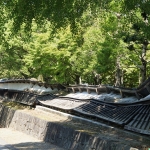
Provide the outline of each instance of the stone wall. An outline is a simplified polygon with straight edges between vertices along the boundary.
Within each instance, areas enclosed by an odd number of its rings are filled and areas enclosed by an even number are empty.
[[[131,150],[131,147],[122,143],[121,143],[114,139],[115,140],[110,140],[109,138],[99,137],[95,137],[82,132],[76,131],[68,127],[53,122],[49,122],[30,115],[17,110],[17,111],[7,107],[0,104],[0,126],[3,127],[9,127],[22,132],[42,140],[46,142],[52,143],[63,148],[67,150],[120,150],[118,149],[125,150]]]

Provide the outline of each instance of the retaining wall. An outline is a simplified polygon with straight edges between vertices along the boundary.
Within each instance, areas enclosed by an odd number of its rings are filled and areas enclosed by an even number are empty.
[[[63,148],[67,150],[121,150],[131,150],[133,149],[129,146],[119,142],[118,141],[114,139],[114,140],[107,138],[95,136],[97,137],[95,137],[82,132],[76,131],[75,130],[57,123],[51,122],[46,121],[30,115],[17,110],[17,111],[7,107],[0,104],[0,126],[3,127],[10,127],[16,130],[20,131],[37,138],[46,142],[52,143]]]

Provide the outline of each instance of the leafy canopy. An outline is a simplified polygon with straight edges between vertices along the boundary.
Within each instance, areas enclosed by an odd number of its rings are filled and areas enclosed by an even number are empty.
[[[83,13],[84,12],[88,9],[93,12],[94,12],[102,7],[108,2],[106,1],[104,2],[103,0],[99,1],[99,0],[53,0],[2,0],[0,3],[1,6],[6,8],[6,9],[8,13],[8,18],[13,18],[14,22],[14,28],[16,31],[19,30],[22,24],[25,23],[25,26],[26,30],[30,30],[33,19],[40,25],[42,25],[46,21],[50,21],[52,24],[53,29],[54,29],[67,26],[69,23],[74,31],[77,27],[76,26]]]

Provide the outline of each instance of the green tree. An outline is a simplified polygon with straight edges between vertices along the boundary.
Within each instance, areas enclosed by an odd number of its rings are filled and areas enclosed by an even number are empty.
[[[23,35],[19,34],[19,32],[16,36],[12,36],[11,31],[10,31],[12,26],[12,22],[10,20],[7,24],[6,22],[4,26],[5,30],[4,33],[3,40],[0,46],[0,57],[1,77],[6,77],[10,78],[14,77],[18,78],[19,77],[24,77],[23,70],[22,66],[24,65],[23,59],[25,54],[27,53],[25,46],[25,41],[24,43]]]
[[[149,25],[147,21],[144,19],[148,19],[146,18],[144,18],[141,11],[139,10],[135,12],[134,13],[134,22],[131,22],[129,19],[130,27],[130,28],[127,33],[124,41],[128,44],[128,48],[130,52],[130,53],[134,53],[133,60],[134,61],[130,61],[139,69],[140,72],[139,81],[140,84],[144,82],[146,80],[147,76],[147,67],[148,63],[147,56],[146,56],[149,49],[148,48],[150,38],[149,29]],[[135,59],[136,57],[136,61]]]
[[[67,27],[68,25],[72,25],[71,26],[72,31],[75,31],[77,28],[77,24],[82,16],[83,12],[87,10],[90,6],[91,10],[93,10],[97,7],[102,7],[102,3],[104,5],[101,1],[93,0],[95,1],[83,0],[71,0],[73,1],[65,0],[67,1],[61,0],[25,0],[27,1],[19,0],[14,0],[10,1],[6,0],[0,2],[1,7],[6,7],[8,14],[7,13],[8,18],[12,18],[14,21],[14,28],[16,32],[20,28],[22,24],[25,24],[25,30],[28,31],[31,29],[33,18],[38,24],[42,25],[45,21],[50,21],[54,30],[55,29],[62,27]]]

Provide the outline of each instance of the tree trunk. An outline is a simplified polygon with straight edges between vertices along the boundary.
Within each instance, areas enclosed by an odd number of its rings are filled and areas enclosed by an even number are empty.
[[[115,86],[121,86],[122,84],[122,71],[120,65],[120,57],[117,57],[116,68],[116,72],[115,77],[116,81]]]
[[[142,68],[140,70],[141,77],[140,84],[142,84],[146,79],[147,70],[146,72],[147,65],[147,62],[145,60],[141,60],[142,64]]]
[[[94,84],[97,85],[101,85],[102,79],[101,75],[99,74],[95,71],[93,72],[94,76]]]
[[[145,60],[147,47],[148,43],[145,39],[145,41],[143,43],[142,53],[141,58],[142,67],[140,69],[141,78],[140,83],[141,84],[146,80],[147,72],[147,61]]]
[[[75,75],[75,84],[79,84],[80,82],[80,75]]]

